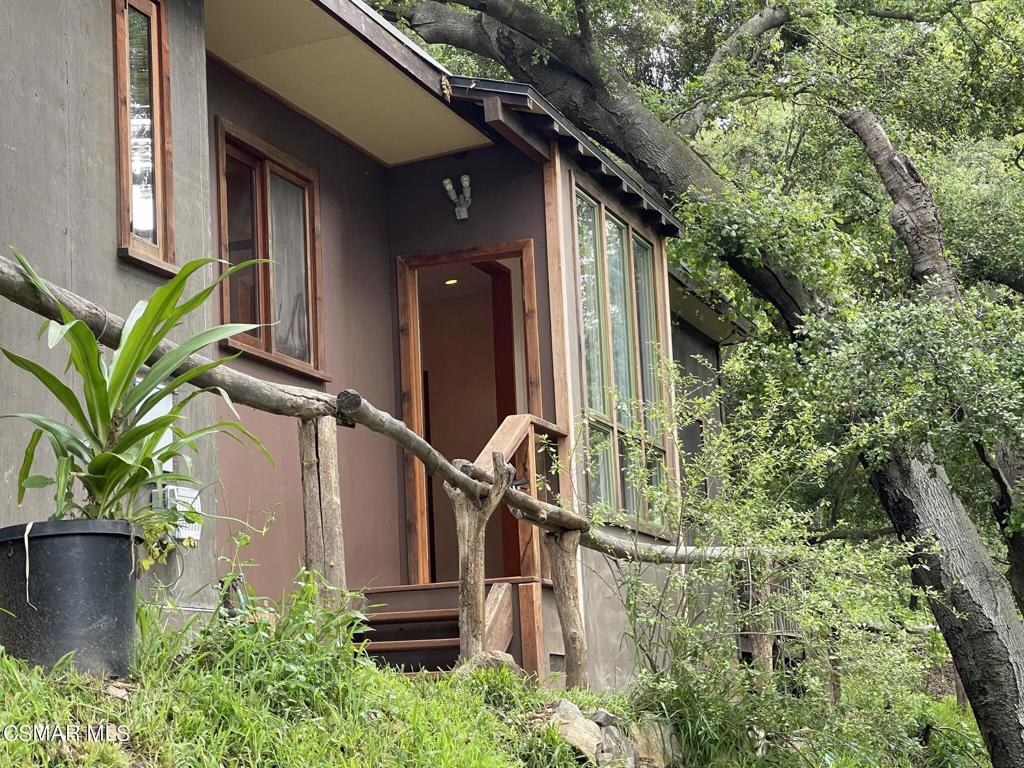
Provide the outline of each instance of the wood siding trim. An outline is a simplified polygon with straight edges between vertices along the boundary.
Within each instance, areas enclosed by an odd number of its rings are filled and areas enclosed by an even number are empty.
[[[173,166],[172,159],[170,69],[170,54],[166,5],[158,0],[114,0],[113,5],[117,167],[118,240],[117,253],[122,259],[167,277],[176,274],[174,242]],[[157,241],[155,245],[135,236],[132,231],[131,174],[131,123],[129,113],[128,7],[133,8],[150,19],[150,58],[152,70],[158,74],[151,77],[153,160],[156,182],[154,186],[154,210]]]

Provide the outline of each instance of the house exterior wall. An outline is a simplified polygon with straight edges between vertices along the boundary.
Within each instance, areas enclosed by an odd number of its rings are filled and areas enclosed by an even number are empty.
[[[392,256],[454,250],[523,239],[533,239],[537,288],[541,375],[545,418],[554,420],[550,317],[547,272],[547,256],[542,168],[508,145],[501,145],[388,169],[390,239]],[[456,221],[453,207],[441,185],[442,179],[450,177],[458,190],[461,174],[470,174],[472,186],[472,203],[467,220]]]
[[[231,364],[247,373],[278,382],[335,392],[354,387],[384,411],[397,412],[396,293],[389,249],[386,173],[382,166],[211,59],[208,68],[210,146],[214,146],[214,123],[217,115],[250,132],[319,173],[325,368],[331,380],[325,384],[244,356]],[[262,528],[268,511],[276,517],[266,536],[253,535],[250,547],[240,555],[257,563],[247,574],[257,593],[280,597],[300,568],[304,549],[297,420],[244,409],[243,422],[265,441],[277,464],[271,468],[257,455],[227,439],[220,440],[222,514],[245,519]],[[394,443],[363,429],[339,429],[340,481],[348,583],[353,588],[402,583],[404,567],[404,510],[400,454]],[[211,207],[214,233],[218,231],[218,213],[215,201]],[[205,178],[216,180],[212,157]],[[225,525],[230,532],[244,530],[237,522]],[[220,537],[230,551],[225,532]]]
[[[43,276],[123,316],[165,280],[117,257],[118,233],[113,10],[110,0],[6,2],[0,33],[0,164],[0,244],[19,248]],[[210,254],[203,8],[200,0],[173,0],[167,3],[173,140],[174,230],[178,263]],[[30,490],[23,507],[16,507],[18,467],[30,430],[13,419],[0,419],[0,526],[47,518],[52,511],[51,493]],[[194,592],[214,578],[215,521],[208,522],[198,549],[156,571],[169,581],[185,566],[173,592],[184,605],[212,606],[214,591]],[[35,338],[41,319],[10,303],[0,301],[0,344],[62,371],[65,359],[63,348],[51,352]],[[50,396],[33,385],[29,377],[4,361],[0,366],[0,413],[23,411],[61,417]],[[216,458],[211,440],[201,446],[196,466],[204,482],[214,479]],[[196,401],[187,415],[198,423],[213,418],[213,398]],[[209,326],[213,315],[199,310],[180,332],[189,333]],[[214,491],[206,490],[200,499],[205,510],[214,508]],[[209,267],[194,280],[196,289],[213,277]],[[39,449],[40,469],[51,460]]]

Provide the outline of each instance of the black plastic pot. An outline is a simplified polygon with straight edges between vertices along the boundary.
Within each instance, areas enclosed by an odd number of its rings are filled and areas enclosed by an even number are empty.
[[[121,677],[128,674],[134,645],[136,590],[134,543],[138,536],[127,522],[106,520],[61,520],[33,524],[25,542],[26,523],[0,529],[0,644],[11,655],[48,668],[69,652],[74,652],[73,663],[81,671],[99,677]],[[28,555],[28,578],[26,587],[26,548]]]

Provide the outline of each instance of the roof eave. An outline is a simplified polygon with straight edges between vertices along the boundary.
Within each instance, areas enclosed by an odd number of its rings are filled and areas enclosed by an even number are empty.
[[[616,160],[563,115],[530,85],[512,82],[456,76],[450,76],[453,97],[482,103],[486,98],[497,96],[511,109],[547,117],[551,123],[541,129],[571,154],[582,167],[598,179],[602,185],[618,196],[661,234],[668,236],[678,236],[682,231],[683,225],[658,194],[643,182],[627,173]]]

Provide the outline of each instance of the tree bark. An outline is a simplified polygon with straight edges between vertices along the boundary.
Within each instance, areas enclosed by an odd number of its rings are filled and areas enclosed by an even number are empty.
[[[493,474],[495,481],[483,497],[468,493],[445,481],[444,488],[450,499],[454,509],[459,557],[459,608],[460,656],[466,660],[483,652],[486,626],[485,601],[485,539],[487,522],[510,486],[515,472],[513,467],[506,463],[501,453],[495,452],[493,456]],[[456,466],[462,462],[457,459]]]
[[[586,636],[580,606],[580,592],[578,574],[578,554],[581,534],[577,531],[567,531],[560,534],[547,532],[544,538],[550,557],[552,580],[565,651],[566,688],[584,688],[588,686],[588,661]]]
[[[944,246],[937,207],[927,185],[908,156],[894,148],[878,117],[868,110],[850,110],[839,115],[840,120],[859,138],[881,181],[894,205],[890,215],[890,225],[908,250],[912,265],[911,279],[927,288],[930,294],[938,298],[959,299],[959,289],[953,270],[944,255]]]
[[[330,586],[343,591],[347,588],[345,569],[337,441],[337,423],[333,416],[323,416],[299,421],[299,444],[305,539],[305,568],[322,574]]]
[[[951,490],[943,467],[935,465],[927,448],[921,458],[891,460],[871,474],[871,482],[901,539],[915,545],[911,562],[913,583],[929,590],[929,604],[949,648],[995,768],[1020,768],[1024,763],[1024,632],[1007,582],[999,572],[956,495]]]
[[[766,606],[770,605],[772,560],[769,556],[748,559],[740,564],[740,571],[743,575],[746,609],[751,618],[742,631],[750,648],[752,665],[758,672],[756,686],[759,691],[764,691],[770,680],[774,667],[774,616]]]

